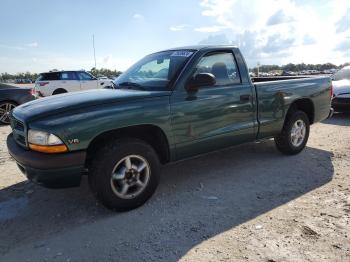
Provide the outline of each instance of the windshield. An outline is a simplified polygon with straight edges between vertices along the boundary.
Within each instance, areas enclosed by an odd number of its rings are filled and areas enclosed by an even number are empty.
[[[118,88],[132,88],[150,91],[162,91],[169,90],[169,84],[178,74],[181,69],[194,52],[189,50],[179,50],[177,51],[166,51],[153,54],[147,56],[135,64],[121,75],[114,81]]]
[[[348,68],[344,68],[340,70],[336,73],[334,74],[333,79],[334,80],[336,81],[341,80],[350,80],[350,68],[346,67]]]

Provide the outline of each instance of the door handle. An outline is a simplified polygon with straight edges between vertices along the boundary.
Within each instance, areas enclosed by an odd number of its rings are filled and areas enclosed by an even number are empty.
[[[249,102],[251,99],[251,95],[247,94],[245,95],[241,95],[240,97],[240,101],[243,102]]]

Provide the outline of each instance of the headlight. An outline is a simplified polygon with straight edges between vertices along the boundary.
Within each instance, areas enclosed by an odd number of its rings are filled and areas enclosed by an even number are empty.
[[[33,144],[40,145],[60,145],[64,143],[56,136],[52,134],[47,133],[47,132],[32,130],[30,129],[28,132],[28,142]]]
[[[60,153],[68,151],[67,147],[66,146],[62,141],[61,139],[54,135],[46,132],[34,130],[30,129],[28,132],[28,139],[29,147],[33,150],[46,153]]]

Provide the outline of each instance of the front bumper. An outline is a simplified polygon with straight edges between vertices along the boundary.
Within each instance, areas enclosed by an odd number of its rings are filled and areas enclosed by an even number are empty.
[[[84,170],[84,165],[86,157],[86,152],[84,151],[71,152],[59,154],[47,154],[24,149],[15,142],[12,133],[7,138],[7,145],[10,155],[15,159],[20,170],[26,175],[28,179],[32,181],[47,187],[58,188],[76,186],[80,185],[81,176]]]

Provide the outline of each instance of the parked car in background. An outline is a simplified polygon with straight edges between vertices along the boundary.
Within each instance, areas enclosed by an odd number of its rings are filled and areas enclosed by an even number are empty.
[[[100,80],[105,80],[112,81],[114,80],[109,78],[106,76],[98,76],[97,78]]]
[[[99,76],[97,77],[99,81],[102,81],[108,83],[106,84],[110,83],[109,84],[112,88],[114,79],[109,78],[106,76]]]
[[[33,82],[31,79],[16,79],[15,82],[17,84],[29,84]]]
[[[244,58],[238,48],[231,46],[194,46],[163,51],[146,56],[116,79],[115,84],[116,89],[93,90],[37,100],[16,108],[11,114],[11,125],[13,132],[6,138],[9,152],[17,162],[20,169],[29,179],[41,184],[54,187],[78,185],[83,171],[87,174],[92,191],[103,204],[112,209],[121,211],[136,208],[149,199],[158,185],[160,173],[160,165],[251,141],[274,137],[278,149],[284,154],[293,155],[302,151],[307,143],[311,124],[321,121],[330,115],[331,93],[331,81],[329,77],[296,78],[290,77],[250,78]]]
[[[4,84],[0,84],[0,123],[3,124],[9,124],[10,122],[9,116],[12,110],[17,106],[26,102],[33,100],[35,97],[33,96],[32,89],[30,88],[19,88]]]
[[[332,76],[333,84],[333,88],[334,92],[332,102],[332,106],[335,111],[340,112],[350,112],[350,66],[347,66],[340,70]]]
[[[89,73],[81,70],[82,71],[58,71],[43,73],[41,73],[35,83],[34,91],[37,97],[44,97],[63,93],[79,91],[92,89],[107,88],[112,86],[111,80],[99,79],[95,77]]]

